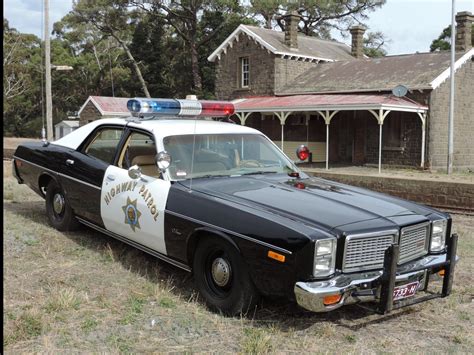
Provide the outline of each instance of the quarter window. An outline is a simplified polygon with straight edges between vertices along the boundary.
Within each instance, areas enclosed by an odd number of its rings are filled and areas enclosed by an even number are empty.
[[[112,164],[114,160],[117,147],[120,141],[123,130],[122,128],[104,128],[97,132],[92,140],[84,150],[85,154],[94,157],[103,161],[109,164]]]
[[[240,59],[241,65],[241,87],[248,87],[249,85],[249,59],[248,57],[244,57]]]

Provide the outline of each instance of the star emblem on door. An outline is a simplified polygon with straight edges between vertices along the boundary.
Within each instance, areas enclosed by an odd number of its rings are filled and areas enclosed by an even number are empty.
[[[127,198],[127,202],[125,206],[122,206],[122,210],[124,211],[125,217],[125,224],[129,224],[132,229],[135,233],[135,228],[140,228],[140,226],[139,219],[142,213],[137,209],[137,199],[136,199],[132,201],[128,196]]]

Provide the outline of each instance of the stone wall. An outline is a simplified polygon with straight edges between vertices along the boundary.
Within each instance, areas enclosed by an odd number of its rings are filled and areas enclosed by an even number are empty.
[[[455,77],[455,99],[454,122],[454,155],[453,168],[460,170],[474,169],[474,102],[473,98],[474,92],[474,62],[470,60],[457,70]],[[448,79],[432,92],[430,100],[429,133],[428,137],[429,157],[431,168],[435,170],[440,169],[446,169],[447,163],[448,141],[448,123],[449,111],[450,79]]]
[[[79,125],[82,126],[88,123],[98,119],[103,118],[102,117],[99,111],[91,101],[89,101],[82,111],[80,115],[79,121]]]
[[[252,39],[245,34],[241,34],[238,41],[233,41],[233,46],[227,48],[227,53],[222,53],[220,59],[216,59],[216,74],[215,93],[218,99],[225,100],[231,100],[236,98],[259,95],[273,95],[275,86],[274,69],[274,55],[263,48]],[[249,56],[249,86],[246,88],[241,88],[240,81],[241,69],[240,58]]]
[[[436,207],[450,209],[463,209],[474,212],[474,184],[465,182],[453,182],[402,178],[378,176],[373,176],[342,174],[321,172],[316,173],[308,172],[309,174],[351,185],[357,186],[399,197],[420,203]]]
[[[318,64],[311,62],[307,62],[299,60],[290,59],[286,59],[279,57],[275,57],[275,91],[277,92],[286,85],[293,81],[296,77],[302,74],[309,69],[314,67],[318,65]]]

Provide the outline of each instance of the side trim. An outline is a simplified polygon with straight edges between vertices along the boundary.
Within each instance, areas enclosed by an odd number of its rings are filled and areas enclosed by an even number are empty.
[[[12,157],[15,159],[20,160],[24,162],[32,165],[50,172],[58,175],[72,180],[83,184],[101,191],[101,187],[96,186],[65,174],[60,173],[44,167],[44,166],[39,165],[31,162],[22,158],[21,158],[14,156]]]
[[[217,230],[227,233],[246,240],[262,245],[269,248],[283,252],[292,256],[292,252],[283,248],[258,240],[236,232],[227,229],[205,222],[183,215],[179,213],[168,210],[164,212],[193,222],[199,224],[216,229]]]
[[[98,231],[114,238],[132,246],[138,249],[158,258],[169,263],[186,271],[191,272],[191,268],[184,264],[170,258],[147,247],[140,244],[129,239],[107,230],[96,225],[81,218],[76,216],[76,219],[81,223]]]

